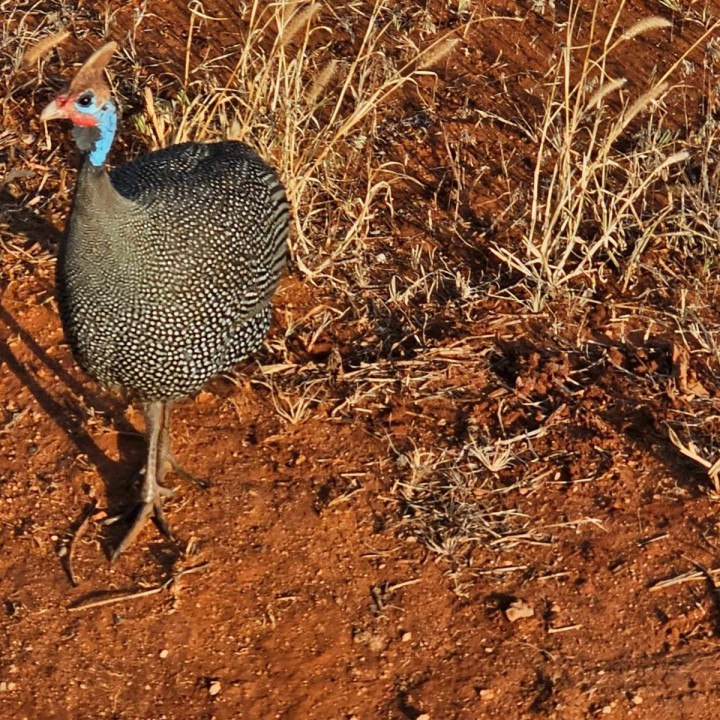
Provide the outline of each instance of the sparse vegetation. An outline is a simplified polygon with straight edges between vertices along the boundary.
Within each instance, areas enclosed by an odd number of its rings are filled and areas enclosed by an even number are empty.
[[[401,89],[414,83],[451,54],[461,40],[450,33],[438,33],[421,47],[407,34],[399,58],[390,57],[386,37],[396,21],[385,0],[377,0],[369,10],[358,4],[342,10],[343,15],[319,2],[262,3],[255,0],[245,12],[246,26],[240,48],[213,62],[231,69],[222,83],[209,87],[200,67],[193,67],[190,52],[194,33],[216,21],[196,9],[192,11],[182,87],[162,114],[158,111],[150,88],[145,87],[146,116],[137,116],[137,124],[150,135],[153,146],[221,135],[249,142],[265,156],[273,159],[286,183],[294,207],[303,209],[295,214],[295,232],[290,244],[293,256],[302,273],[312,278],[330,271],[337,261],[357,253],[371,233],[378,206],[393,209],[391,185],[401,180],[396,162],[378,163],[372,159],[372,143],[381,114]],[[336,27],[344,28],[349,51],[339,58],[331,53],[331,44],[338,42]]]
[[[381,129],[407,91],[425,98],[421,82],[435,78],[434,69],[462,51],[462,34],[481,19],[466,2],[454,9],[460,25],[456,31],[440,31],[417,14],[401,18],[390,0],[378,0],[371,6],[355,4],[341,12],[318,2],[251,3],[243,16],[242,42],[219,57],[208,53],[200,64],[192,53],[195,39],[210,36],[221,19],[191,5],[182,68],[171,85],[144,78],[136,41],[148,8],[141,8],[127,34],[123,60],[135,85],[122,85],[134,110],[130,120],[149,148],[182,141],[227,136],[248,141],[276,163],[287,182],[295,210],[292,252],[299,275],[319,288],[323,299],[301,317],[285,312],[285,331],[268,344],[277,362],[258,370],[252,384],[267,391],[278,417],[294,426],[311,419],[320,402],[333,418],[372,412],[393,384],[410,390],[414,402],[427,400],[422,391],[453,364],[467,363],[477,350],[475,343],[449,351],[453,360],[437,360],[444,345],[435,346],[433,316],[470,323],[485,290],[469,272],[432,246],[417,245],[379,278],[367,276],[367,262],[379,237],[376,224],[381,215],[392,224],[399,191],[413,193],[421,185],[398,160],[378,153]],[[611,276],[626,290],[643,263],[645,251],[660,238],[686,244],[701,243],[709,264],[714,264],[712,204],[715,192],[712,123],[696,128],[666,127],[668,96],[680,90],[675,77],[704,43],[713,58],[711,37],[719,22],[706,19],[702,33],[644,87],[629,86],[618,59],[648,33],[665,34],[672,24],[666,17],[648,16],[627,26],[624,2],[619,3],[608,26],[599,24],[600,1],[588,9],[573,2],[562,27],[563,43],[547,73],[541,114],[520,124],[506,121],[535,142],[532,182],[524,197],[513,189],[496,212],[522,231],[520,242],[498,233],[491,248],[508,269],[493,291],[537,314],[555,301],[589,303]],[[422,423],[407,437],[412,449],[394,450],[392,434],[388,435],[389,451],[398,458],[394,486],[402,515],[411,510],[415,530],[435,548],[493,539],[497,534],[494,518],[507,512],[495,501],[508,493],[500,478],[513,457],[502,418],[497,429],[477,432],[471,427],[442,448],[424,449]],[[29,14],[13,47],[14,68],[48,67],[47,54],[68,40],[67,19],[60,14],[45,22]],[[448,208],[453,233],[462,234],[462,197],[468,193],[461,146],[446,141],[446,156],[456,188]],[[332,376],[298,359],[339,334],[340,323],[348,325],[348,337],[365,338],[349,357],[336,352],[324,361]],[[685,328],[684,347],[718,358],[711,330],[686,321],[691,311],[685,306],[677,326]],[[689,182],[688,161],[699,152],[699,183]],[[557,8],[536,4],[533,11],[556,22]],[[442,397],[462,397],[466,390],[450,386],[439,392]],[[470,496],[480,481],[484,500],[474,505]],[[492,363],[482,355],[482,373],[490,373]],[[519,440],[539,433],[536,427],[516,436]],[[12,183],[18,170],[7,169],[5,183]],[[111,13],[105,16],[106,30],[115,22]],[[10,112],[11,89],[2,107]],[[462,506],[463,520],[451,517]]]
[[[544,114],[535,134],[537,143],[532,195],[521,253],[499,241],[493,251],[524,278],[518,286],[507,290],[538,313],[550,299],[563,294],[579,297],[595,292],[608,273],[621,275],[625,289],[647,245],[678,219],[671,185],[683,186],[684,165],[690,156],[686,149],[681,149],[674,132],[664,131],[664,98],[675,89],[670,82],[688,56],[720,27],[715,21],[684,53],[645,88],[626,88],[627,78],[618,74],[617,56],[632,54],[631,43],[647,33],[669,29],[673,25],[666,17],[646,17],[621,32],[625,2],[619,3],[609,29],[600,31],[595,20],[602,4],[595,1],[589,25],[589,36],[580,36],[581,3],[571,3],[563,42],[555,64],[549,71],[549,92],[544,101]]]
[[[108,33],[123,45],[112,71],[126,110],[118,152],[127,155],[188,139],[236,138],[248,142],[276,164],[293,201],[292,270],[280,290],[275,326],[259,365],[246,366],[185,414],[185,432],[199,448],[188,469],[219,478],[205,519],[183,494],[184,526],[199,528],[174,565],[204,552],[222,556],[222,572],[209,565],[184,609],[209,597],[223,610],[212,616],[227,638],[262,634],[263,650],[244,639],[222,648],[228,658],[243,652],[258,679],[267,668],[253,662],[283,633],[315,621],[303,594],[311,584],[323,614],[308,674],[338,638],[322,635],[347,595],[372,619],[351,617],[353,646],[418,674],[398,677],[396,697],[374,703],[389,717],[423,716],[408,697],[435,688],[433,717],[445,717],[443,671],[420,673],[413,612],[434,634],[421,649],[448,659],[490,654],[499,669],[474,683],[456,667],[454,675],[483,692],[513,662],[524,689],[502,685],[504,695],[549,718],[554,692],[589,716],[604,712],[594,673],[615,668],[592,659],[593,689],[576,696],[578,651],[565,635],[624,659],[632,632],[633,652],[656,663],[679,646],[695,649],[716,631],[707,595],[687,588],[716,564],[718,494],[719,232],[718,96],[720,3],[503,2],[460,2],[400,3],[395,0],[333,4],[322,0],[191,4],[170,10],[183,28],[164,26],[161,3],[112,2],[97,11],[57,2],[3,4],[0,155],[1,361],[0,436],[15,443],[0,463],[1,518],[34,563],[51,562],[70,497],[85,499],[95,514],[112,502],[135,423],[75,379],[52,307],[53,242],[69,204],[73,170],[34,115],[63,75]],[[105,531],[92,513],[73,549],[76,574],[92,578]],[[509,627],[503,603],[521,595],[535,603],[537,625]],[[228,631],[241,607],[235,596],[252,586],[260,604]],[[543,675],[520,675],[530,646],[541,648]],[[668,698],[647,694],[644,708],[672,717]],[[225,569],[257,562],[264,569],[225,581]],[[430,578],[437,567],[460,603],[447,599]],[[624,661],[616,696],[631,710]],[[466,706],[495,717],[488,694]],[[329,717],[328,704],[297,709],[308,717]],[[116,570],[97,583],[135,586]],[[203,666],[194,689],[216,682]],[[351,702],[331,712],[365,717]],[[63,594],[52,585],[46,594],[61,607]],[[130,626],[110,620],[112,638]],[[227,696],[248,688],[232,678]],[[272,712],[285,712],[284,700],[274,696]],[[168,46],[155,46],[159,27]]]

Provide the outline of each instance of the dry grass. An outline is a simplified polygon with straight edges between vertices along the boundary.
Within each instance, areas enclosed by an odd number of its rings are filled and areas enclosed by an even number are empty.
[[[602,285],[607,274],[621,274],[625,288],[645,250],[677,210],[667,189],[670,184],[678,181],[690,154],[672,141],[672,134],[662,134],[664,98],[675,90],[670,83],[688,56],[714,34],[720,23],[714,22],[685,52],[645,89],[625,91],[626,78],[614,76],[611,67],[616,67],[618,56],[633,52],[627,45],[647,33],[665,31],[672,24],[663,17],[647,17],[620,34],[619,29],[625,13],[625,2],[619,3],[612,24],[603,36],[597,25],[597,15],[603,3],[594,2],[589,32],[581,35],[580,15],[582,3],[571,3],[563,46],[555,65],[550,70],[550,90],[545,102],[545,113],[535,134],[538,138],[531,205],[521,253],[498,242],[493,252],[524,278],[514,295],[536,313],[551,299],[565,295],[585,297]],[[643,132],[651,142],[637,143]],[[658,203],[658,193],[671,201]]]
[[[266,363],[251,375],[251,386],[266,396],[281,425],[302,425],[310,420],[364,424],[387,444],[387,456],[367,459],[386,481],[386,497],[400,534],[417,538],[444,558],[467,558],[475,547],[505,549],[512,544],[551,542],[552,533],[527,497],[569,481],[555,476],[570,454],[572,418],[599,365],[628,378],[633,373],[610,358],[613,349],[632,357],[633,344],[587,343],[579,308],[600,303],[591,297],[611,279],[625,292],[640,274],[651,275],[666,294],[697,290],[677,266],[648,268],[646,256],[662,240],[681,257],[693,254],[706,264],[706,278],[716,271],[717,131],[709,113],[705,126],[682,133],[665,129],[666,102],[672,101],[686,62],[719,26],[709,20],[695,42],[645,87],[634,87],[615,74],[619,59],[645,36],[667,40],[667,21],[653,16],[625,27],[625,2],[619,3],[612,26],[601,30],[595,1],[589,27],[579,22],[580,3],[571,3],[561,51],[548,71],[544,110],[538,120],[504,117],[488,107],[484,116],[534,141],[531,193],[508,172],[506,195],[492,208],[499,231],[493,238],[493,251],[511,273],[482,279],[452,251],[465,240],[464,203],[474,181],[463,160],[480,151],[461,133],[443,135],[447,168],[455,188],[438,228],[439,201],[412,195],[422,186],[403,163],[381,150],[382,130],[409,101],[432,105],[437,70],[466,50],[460,38],[477,19],[469,2],[451,3],[459,23],[453,32],[439,32],[421,10],[406,11],[390,0],[340,6],[311,1],[245,4],[243,42],[198,64],[192,39],[220,22],[192,3],[184,57],[178,62],[177,81],[158,89],[140,47],[142,13],[125,38],[123,57],[115,63],[117,83],[139,108],[121,132],[149,149],[189,139],[235,138],[248,142],[278,167],[294,206],[292,245],[295,279],[302,287],[303,300],[285,309],[268,344]],[[7,74],[0,106],[6,129],[0,135],[0,150],[12,149],[2,179],[23,208],[51,215],[69,199],[53,192],[66,172],[52,143],[39,135],[19,144],[28,123],[18,104],[58,73],[57,50],[66,33],[62,14],[49,20],[30,13],[3,18],[3,61],[25,74],[20,84]],[[676,308],[659,310],[620,295],[607,313],[623,342],[632,330],[669,332],[697,366],[701,386],[720,359],[715,339],[719,327],[701,305],[711,306],[711,296],[689,297]],[[686,444],[712,463],[716,458],[714,408],[690,377],[683,406],[670,412],[669,421]],[[429,220],[411,249],[399,249],[395,214],[408,197],[422,206]],[[36,257],[9,226],[5,209],[0,230],[6,274]],[[531,389],[536,357],[551,366],[556,360],[542,354],[551,351],[581,359],[567,373],[552,371],[549,391]],[[536,313],[547,339],[509,361],[511,343],[523,336],[525,310]],[[637,403],[674,379],[658,372],[639,375]],[[602,477],[603,457],[599,449],[575,485]],[[82,26],[96,38],[113,26],[111,15]],[[523,230],[520,242],[502,227],[506,217]],[[553,3],[534,3],[535,13],[556,12]],[[474,421],[471,409],[484,403],[485,419]],[[689,160],[696,164],[697,182],[690,179]],[[510,306],[488,297],[488,286]],[[329,344],[327,356],[314,350]]]
[[[173,104],[161,114],[148,87],[145,91],[147,118],[138,117],[138,127],[149,136],[152,146],[222,136],[249,142],[276,165],[285,182],[295,212],[291,252],[302,273],[313,278],[332,270],[334,263],[351,253],[372,234],[372,223],[380,206],[392,210],[392,186],[401,179],[396,163],[378,163],[372,159],[372,142],[383,112],[397,92],[428,75],[454,51],[460,40],[451,34],[438,34],[420,47],[407,34],[400,61],[389,57],[387,37],[394,24],[389,1],[378,0],[371,6],[353,4],[340,12],[318,1],[262,3],[255,1],[245,9],[247,27],[240,49],[216,60],[231,69],[223,84],[214,87],[193,79],[202,68],[193,68],[190,52],[193,34],[202,24],[215,21],[194,10],[188,34],[183,83]],[[340,57],[333,55],[332,44],[338,42],[336,26],[352,28],[352,38],[358,38],[351,50]]]

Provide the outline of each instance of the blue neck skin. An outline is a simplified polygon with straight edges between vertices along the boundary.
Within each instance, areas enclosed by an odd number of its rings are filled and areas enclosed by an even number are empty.
[[[115,134],[117,126],[117,115],[115,105],[110,101],[104,104],[104,109],[99,113],[97,129],[99,134],[89,155],[89,160],[92,165],[96,167],[103,167],[111,147]]]
[[[117,109],[111,99],[99,106],[88,108],[81,107],[76,104],[75,108],[79,112],[92,117],[96,121],[95,125],[73,124],[73,138],[81,151],[88,154],[88,159],[91,166],[98,169],[103,167],[113,141],[117,125]]]

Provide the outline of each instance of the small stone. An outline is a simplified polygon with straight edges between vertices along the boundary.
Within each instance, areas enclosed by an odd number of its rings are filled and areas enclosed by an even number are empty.
[[[370,650],[375,653],[381,653],[386,649],[387,645],[387,640],[385,636],[380,633],[372,634],[372,635],[367,645]]]
[[[522,600],[516,600],[506,609],[505,613],[507,618],[510,622],[515,622],[520,619],[532,617],[534,616],[534,609]]]
[[[16,689],[16,683],[14,682],[7,682],[7,689],[10,691],[12,691]]]
[[[631,697],[631,702],[635,705],[640,705],[644,702],[642,696],[636,694]]]
[[[404,642],[409,642],[412,638],[412,633],[408,631],[404,632],[401,636],[401,641]]]
[[[211,697],[217,696],[220,692],[221,688],[221,683],[218,681],[213,681],[210,685],[208,691]]]
[[[159,656],[162,659],[164,659],[168,657],[169,653],[170,652],[166,649],[164,649],[160,651]]]
[[[1,682],[0,683],[0,692],[5,692],[8,690],[8,686],[7,682],[3,681]]]
[[[483,701],[488,701],[492,700],[496,697],[496,693],[494,689],[490,688],[482,688],[479,693],[480,699]]]
[[[364,630],[359,630],[353,634],[353,642],[357,644],[366,644],[370,641],[371,635],[370,631]]]

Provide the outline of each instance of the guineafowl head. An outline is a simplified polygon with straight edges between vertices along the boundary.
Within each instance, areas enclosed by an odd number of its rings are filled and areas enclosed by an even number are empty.
[[[58,94],[42,111],[40,119],[45,122],[55,119],[67,119],[73,123],[73,137],[80,150],[89,154],[90,163],[98,168],[103,166],[115,134],[117,123],[117,108],[112,98],[110,88],[104,76],[104,70],[117,47],[116,42],[110,42],[94,52],[77,73],[67,88]]]

